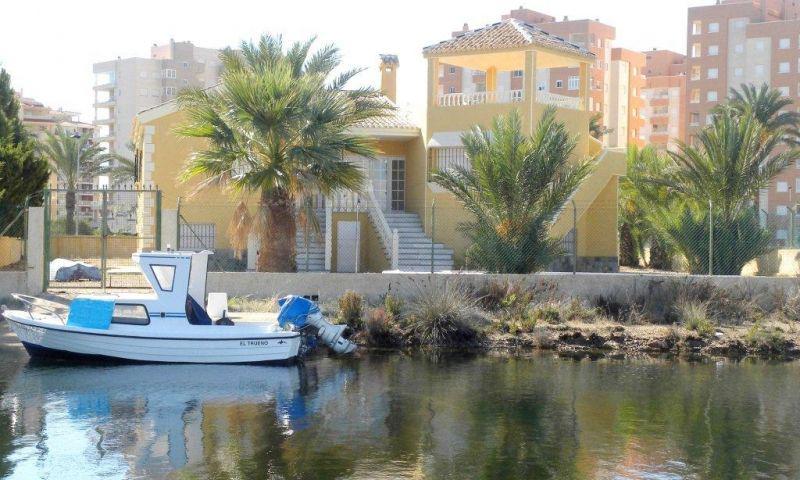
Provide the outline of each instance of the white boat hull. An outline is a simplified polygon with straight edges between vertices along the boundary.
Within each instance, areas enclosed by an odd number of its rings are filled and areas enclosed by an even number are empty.
[[[13,331],[32,356],[102,358],[142,362],[173,363],[238,364],[287,361],[297,357],[301,343],[301,336],[298,332],[274,331],[256,326],[193,326],[176,330],[149,332],[147,336],[136,335],[136,326],[105,330],[71,327],[43,319],[32,318],[26,311],[6,311],[4,315]]]

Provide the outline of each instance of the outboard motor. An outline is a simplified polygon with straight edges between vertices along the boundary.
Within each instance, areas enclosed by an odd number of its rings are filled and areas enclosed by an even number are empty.
[[[342,336],[347,326],[343,325],[335,325],[328,322],[314,302],[299,296],[291,295],[278,300],[280,310],[278,321],[282,327],[292,323],[296,329],[300,330],[307,326],[315,328],[319,339],[337,353],[342,354],[352,353],[356,348],[355,344]]]

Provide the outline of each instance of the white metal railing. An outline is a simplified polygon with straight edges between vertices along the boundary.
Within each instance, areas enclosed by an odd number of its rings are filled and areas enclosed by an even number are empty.
[[[568,109],[581,110],[581,98],[562,95],[544,91],[538,91],[536,99],[537,103],[555,106],[555,107]]]
[[[510,90],[508,91],[474,92],[472,93],[451,93],[440,95],[438,104],[442,107],[450,107],[489,104],[495,104],[514,103],[523,101],[524,97],[524,90]]]
[[[382,210],[378,204],[376,197],[372,188],[366,188],[366,201],[368,212],[373,224],[378,232],[385,250],[390,255],[392,268],[397,269],[399,262],[399,240],[396,241],[399,235],[397,230],[392,230],[389,225]]]
[[[333,193],[329,201],[334,212],[349,212],[364,211],[365,207],[361,204],[359,196],[356,192],[346,191],[338,191]]]

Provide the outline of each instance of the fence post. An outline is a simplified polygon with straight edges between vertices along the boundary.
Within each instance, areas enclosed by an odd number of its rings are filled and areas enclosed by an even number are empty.
[[[709,276],[713,276],[713,244],[714,238],[713,215],[713,201],[709,198],[709,249],[708,256],[709,272]]]
[[[181,251],[181,230],[180,226],[181,210],[181,197],[178,197],[176,209],[175,226],[175,238],[176,242],[175,247],[175,251]]]
[[[399,234],[398,229],[393,229],[392,234],[392,242],[391,265],[391,269],[395,271],[399,270]]]
[[[160,190],[156,190],[155,209],[155,233],[154,250],[161,250],[161,223],[162,193]]]
[[[51,199],[52,191],[49,189],[45,189],[43,197],[42,224],[42,233],[43,231],[42,247],[43,277],[41,283],[42,291],[49,289],[49,281],[51,249]]]
[[[105,294],[106,285],[107,257],[107,205],[108,195],[106,191],[103,191],[102,196],[101,213],[102,217],[101,222],[101,276],[102,290]]]
[[[48,245],[49,241],[47,232],[49,228],[46,216],[47,206],[43,207],[29,207],[27,216],[26,249],[25,255],[27,266],[26,293],[37,294],[48,289],[49,272]],[[49,199],[46,193],[45,198],[45,206]]]
[[[430,272],[432,275],[435,271],[434,258],[435,232],[435,206],[436,202],[434,197],[431,206],[431,241],[430,264]]]
[[[577,220],[577,211],[576,204],[574,198],[571,201],[573,212],[573,275],[576,275],[577,271],[578,253],[578,243]]]

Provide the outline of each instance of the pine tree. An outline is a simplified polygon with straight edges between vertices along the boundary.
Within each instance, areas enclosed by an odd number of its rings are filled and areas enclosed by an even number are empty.
[[[19,117],[19,105],[11,87],[10,76],[4,69],[0,69],[0,232],[15,218],[29,196],[33,205],[40,204],[42,200],[39,194],[46,184],[50,173],[48,164],[39,153],[35,139],[25,129]]]

